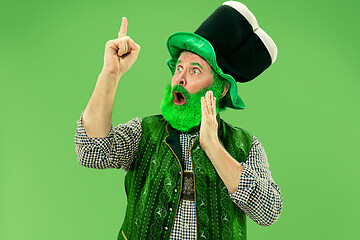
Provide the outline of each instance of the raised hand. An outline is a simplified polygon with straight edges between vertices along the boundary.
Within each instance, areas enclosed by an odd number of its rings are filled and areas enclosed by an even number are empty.
[[[140,46],[133,41],[127,34],[127,29],[128,23],[126,17],[123,17],[119,33],[117,39],[110,40],[106,43],[105,47],[104,62],[103,70],[102,71],[108,74],[112,74],[119,78],[127,71],[128,71],[133,64],[135,62],[140,51]]]
[[[207,91],[204,97],[201,98],[201,102],[202,116],[200,128],[200,139],[199,139],[201,147],[205,150],[218,142],[218,125],[216,117],[216,100],[214,96],[213,98],[213,92],[211,91]]]

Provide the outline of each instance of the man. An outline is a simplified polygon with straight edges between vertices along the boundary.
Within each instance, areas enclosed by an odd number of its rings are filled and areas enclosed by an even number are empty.
[[[123,18],[118,38],[107,42],[105,47],[104,66],[98,78],[96,86],[87,106],[80,118],[75,136],[76,150],[80,164],[87,167],[102,169],[107,168],[122,168],[126,171],[125,184],[128,202],[125,218],[117,239],[246,239],[246,214],[260,225],[269,226],[277,220],[282,210],[282,200],[280,189],[273,181],[264,150],[257,138],[245,130],[232,126],[221,119],[218,113],[226,108],[243,109],[245,105],[237,93],[236,81],[245,82],[254,78],[267,68],[276,58],[276,47],[269,36],[259,28],[255,18],[245,5],[232,1],[223,3],[194,33],[176,33],[171,35],[166,43],[171,56],[167,63],[173,75],[172,80],[166,88],[161,106],[162,115],[134,119],[125,124],[121,124],[116,127],[112,127],[112,107],[118,82],[122,76],[134,63],[141,48],[127,34],[127,19]]]

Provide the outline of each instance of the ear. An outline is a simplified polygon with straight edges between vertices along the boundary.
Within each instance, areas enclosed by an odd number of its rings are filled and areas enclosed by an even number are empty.
[[[226,82],[226,86],[225,86],[222,94],[221,97],[222,98],[225,96],[229,89],[230,85],[230,83],[228,82]]]

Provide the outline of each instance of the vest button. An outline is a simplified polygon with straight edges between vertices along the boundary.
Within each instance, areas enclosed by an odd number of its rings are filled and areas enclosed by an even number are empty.
[[[179,171],[178,174],[181,175],[181,171]]]
[[[178,192],[177,188],[175,188],[174,191],[176,194]]]
[[[172,206],[171,208],[170,206],[169,211],[172,212],[173,210]]]
[[[164,228],[165,231],[168,231],[168,227],[166,225]]]

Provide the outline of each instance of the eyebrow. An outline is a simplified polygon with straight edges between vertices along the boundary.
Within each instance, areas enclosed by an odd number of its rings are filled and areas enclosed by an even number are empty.
[[[201,65],[199,63],[193,62],[189,64],[194,65],[201,67],[199,68],[203,69]]]

